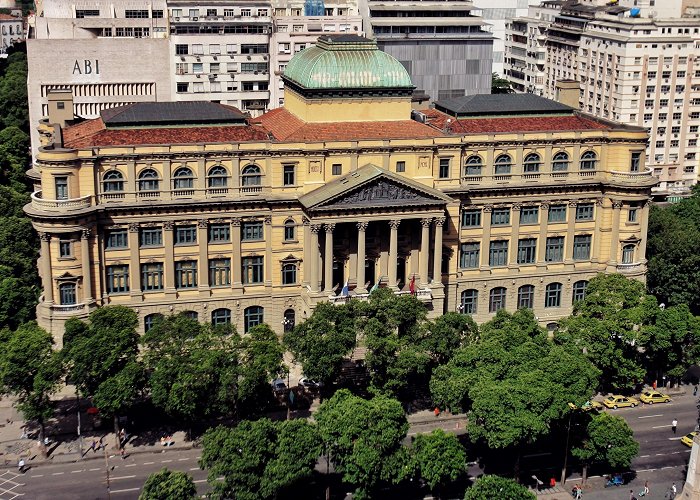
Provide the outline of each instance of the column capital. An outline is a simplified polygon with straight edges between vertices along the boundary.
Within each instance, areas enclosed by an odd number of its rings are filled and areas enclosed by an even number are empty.
[[[163,229],[166,230],[173,230],[174,228],[174,222],[172,221],[164,221],[163,224]]]
[[[231,219],[231,225],[240,227],[241,225],[241,218],[235,217]]]
[[[436,227],[443,227],[444,224],[446,220],[446,217],[436,217],[435,220]]]
[[[51,238],[51,234],[46,232],[41,232],[39,234],[41,241],[48,242],[50,242]]]
[[[520,203],[513,203],[512,206],[512,210],[516,211],[520,211],[522,207],[522,204]]]
[[[492,212],[493,208],[493,205],[489,205],[491,204],[487,205],[484,205],[483,207],[483,211],[488,213]]]
[[[568,206],[571,207],[576,207],[578,204],[579,203],[578,200],[571,200],[568,202]]]
[[[138,233],[140,228],[140,227],[139,223],[130,223],[128,226],[128,232],[133,233]]]
[[[86,240],[90,238],[91,233],[91,229],[90,228],[86,228],[81,230],[81,239]]]
[[[310,221],[306,216],[302,216],[302,225],[306,226],[310,225]]]
[[[420,220],[420,222],[423,228],[429,228],[432,223],[433,219],[431,218],[424,218]]]
[[[612,202],[612,208],[615,209],[621,209],[623,204],[622,201],[618,200],[611,200]]]
[[[365,232],[368,226],[368,222],[363,221],[361,222],[357,222],[356,224],[358,231],[363,232]]]
[[[540,206],[541,209],[544,210],[548,210],[550,206],[549,203],[541,203]]]
[[[311,232],[315,234],[317,234],[321,231],[322,227],[322,224],[311,224],[310,227]]]
[[[199,219],[197,222],[197,224],[198,228],[202,229],[206,229],[208,227],[209,221],[206,219]]]
[[[334,223],[327,223],[325,224],[324,225],[326,234],[327,233],[331,233],[334,231],[336,224]]]
[[[264,217],[264,223],[267,225],[271,225],[272,223],[272,216],[270,215],[268,215]]]
[[[393,219],[395,220],[391,220],[388,222],[391,229],[396,230],[398,229],[401,222],[401,220],[399,219]]]

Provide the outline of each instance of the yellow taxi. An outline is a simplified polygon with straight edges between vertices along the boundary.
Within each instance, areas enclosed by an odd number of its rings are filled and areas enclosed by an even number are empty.
[[[694,431],[682,437],[680,441],[685,445],[689,447],[692,447],[694,438],[698,433],[698,431]]]
[[[671,399],[669,396],[653,390],[645,390],[641,395],[639,399],[644,403],[650,404],[657,403],[667,403],[671,401]]]
[[[595,411],[600,411],[603,407],[601,403],[593,400],[589,400],[582,404],[580,407],[575,405],[572,403],[568,403],[569,407],[573,410],[580,410],[584,412]]]
[[[634,407],[640,404],[637,399],[631,397],[627,397],[620,395],[610,395],[603,400],[602,404],[608,408],[615,409],[627,407]]]

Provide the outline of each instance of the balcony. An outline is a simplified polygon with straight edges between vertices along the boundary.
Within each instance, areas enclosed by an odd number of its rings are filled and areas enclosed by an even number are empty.
[[[362,301],[367,301],[369,297],[370,293],[361,294],[330,296],[328,298],[329,302],[336,305],[340,305],[345,304],[352,299],[356,299]],[[432,299],[432,294],[431,290],[426,288],[427,289],[418,289],[415,293],[417,299],[422,302],[430,302]],[[400,291],[395,293],[397,295],[408,295],[412,293],[409,291]]]
[[[637,274],[643,270],[643,264],[639,262],[635,263],[617,264],[617,272],[624,274]]]
[[[52,311],[58,314],[71,314],[79,313],[84,311],[88,303],[79,303],[81,304],[63,305],[57,305],[55,304],[50,307]]]
[[[248,186],[220,186],[204,188],[196,188],[165,190],[161,189],[145,190],[133,192],[126,191],[118,192],[101,193],[96,196],[98,204],[104,204],[108,205],[120,203],[129,204],[141,201],[156,202],[174,200],[180,201],[185,200],[198,200],[227,197],[233,199],[245,197],[258,197],[270,193],[270,186],[264,185],[250,185]]]
[[[627,184],[654,183],[653,168],[638,172],[629,172],[609,171],[609,180],[613,182]]]
[[[508,174],[489,175],[485,174],[479,175],[467,175],[461,177],[461,187],[513,186],[533,184],[561,184],[565,182],[606,182],[629,185],[653,185],[658,181],[652,176],[654,170],[650,169],[640,172],[627,172],[571,169],[564,171],[515,172]],[[446,190],[454,190],[452,181],[436,180],[435,185]]]
[[[89,195],[74,199],[56,200],[42,199],[42,191],[38,191],[31,194],[31,204],[34,209],[41,211],[61,212],[86,209],[90,207],[92,196]]]

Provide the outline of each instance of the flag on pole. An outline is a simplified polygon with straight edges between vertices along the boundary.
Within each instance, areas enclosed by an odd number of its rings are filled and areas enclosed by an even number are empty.
[[[412,295],[415,295],[416,292],[415,287],[415,276],[414,274],[409,284],[409,290]]]
[[[379,288],[379,285],[381,281],[381,277],[379,280],[375,282],[375,283],[370,290],[370,294]]]
[[[347,279],[341,291],[340,296],[347,296],[349,295],[349,291],[348,282]]]

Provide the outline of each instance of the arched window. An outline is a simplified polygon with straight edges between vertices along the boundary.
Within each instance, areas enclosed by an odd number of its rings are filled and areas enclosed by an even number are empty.
[[[511,173],[512,164],[512,160],[509,154],[501,154],[496,158],[495,163],[495,175],[505,175]]]
[[[260,186],[262,183],[262,175],[260,167],[256,165],[248,165],[242,170],[241,179],[242,180],[241,185],[244,186]]]
[[[630,264],[634,263],[635,245],[633,244],[625,244],[622,249],[622,264]]]
[[[583,300],[585,298],[588,281],[584,280],[580,280],[573,284],[573,303]]]
[[[158,174],[155,170],[151,169],[144,169],[139,175],[139,191],[159,191],[159,178]]]
[[[252,306],[244,309],[244,333],[246,333],[253,327],[263,322],[264,311],[263,307],[257,306]]]
[[[535,153],[529,153],[525,158],[523,164],[523,169],[524,173],[535,173],[539,172],[540,168],[541,160],[539,154]]]
[[[493,313],[497,311],[506,307],[506,293],[507,291],[505,287],[498,287],[491,289],[489,296],[489,312]]]
[[[144,316],[144,331],[147,332],[159,321],[163,320],[163,315],[159,313],[155,313]]]
[[[284,311],[283,327],[285,333],[293,330],[295,325],[295,311],[292,309],[288,309]]]
[[[124,184],[123,175],[118,170],[112,170],[105,173],[103,177],[103,192],[107,193],[110,192],[120,192],[124,190]]]
[[[194,311],[184,311],[180,313],[180,314],[192,320],[197,321],[198,321],[198,313]]]
[[[524,285],[518,288],[518,304],[517,306],[519,309],[523,308],[527,308],[532,309],[534,305],[534,293],[535,287],[532,285]]]
[[[580,164],[580,170],[595,170],[597,161],[597,154],[593,151],[586,151],[581,155]]]
[[[207,184],[209,188],[223,188],[227,187],[228,177],[228,172],[222,165],[218,165],[211,168],[208,173]]]
[[[551,283],[546,286],[545,297],[545,308],[554,307],[561,307],[561,299],[562,283]]]
[[[212,311],[211,317],[211,321],[212,325],[216,325],[231,324],[231,310],[226,308],[219,308]]]
[[[284,224],[284,241],[295,241],[295,227],[296,225],[293,219],[287,219]]]
[[[569,164],[569,156],[566,152],[562,151],[557,153],[553,156],[552,165],[552,172],[558,172],[567,171]]]
[[[480,176],[482,172],[482,167],[483,165],[481,157],[477,155],[473,155],[468,157],[465,163],[464,174],[466,176]]]
[[[282,268],[282,284],[285,285],[297,284],[297,263],[283,263]]]
[[[176,170],[173,175],[173,189],[178,190],[193,189],[194,185],[194,175],[191,169],[186,167],[181,167]]]
[[[74,305],[77,303],[76,288],[76,283],[64,283],[59,285],[59,289],[60,305]]]
[[[464,314],[476,314],[477,310],[478,300],[478,291],[474,289],[469,289],[461,292],[459,310]]]

